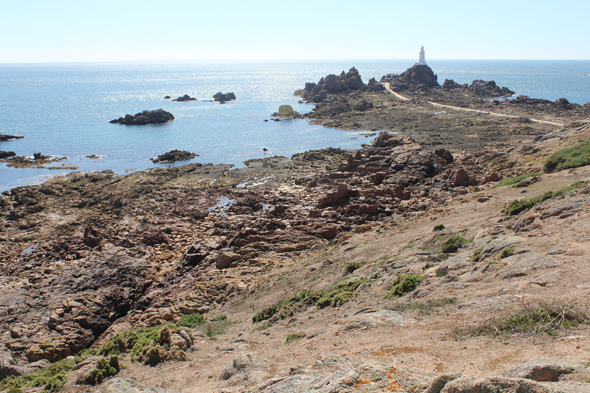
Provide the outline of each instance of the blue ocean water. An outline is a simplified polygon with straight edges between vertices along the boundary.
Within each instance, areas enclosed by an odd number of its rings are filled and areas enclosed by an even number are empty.
[[[328,61],[218,63],[214,62],[22,64],[0,64],[0,133],[22,135],[24,139],[0,143],[0,150],[13,150],[19,155],[32,156],[34,152],[69,157],[64,163],[76,164],[82,170],[112,169],[121,173],[125,170],[150,168],[155,166],[149,159],[172,149],[188,150],[201,155],[189,162],[241,164],[244,160],[275,155],[289,155],[311,149],[330,147],[355,148],[369,141],[358,133],[331,129],[310,125],[304,120],[290,120],[278,122],[262,122],[282,104],[289,104],[302,113],[313,108],[311,104],[298,104],[293,91],[329,73],[339,73],[355,65],[366,83],[370,77],[380,78],[384,73],[399,73],[414,64],[414,60],[340,60]],[[520,94],[553,100],[563,97],[582,104],[590,101],[590,61],[495,61],[431,60],[429,64],[438,75],[441,83],[446,78],[462,83],[476,79],[495,80],[499,85],[508,87]],[[49,176],[68,172],[43,169],[14,169],[0,163],[0,190],[37,182]],[[177,119],[168,124],[133,127],[107,123],[112,119],[150,109],[160,108],[173,113]],[[235,93],[238,99],[223,105],[205,101],[218,91]],[[196,97],[200,101],[174,102],[162,98],[168,94],[174,98],[186,94]],[[101,155],[100,159],[86,159],[86,155]]]

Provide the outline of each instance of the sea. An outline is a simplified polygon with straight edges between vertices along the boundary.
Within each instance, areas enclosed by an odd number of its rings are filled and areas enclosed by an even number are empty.
[[[293,92],[311,81],[316,82],[323,76],[356,67],[366,83],[372,76],[378,80],[386,73],[400,73],[414,64],[416,60],[327,60],[322,61],[74,63],[0,64],[0,133],[25,137],[17,140],[0,142],[0,150],[16,152],[20,156],[32,156],[36,151],[46,155],[68,158],[52,166],[67,164],[77,166],[79,171],[113,170],[117,174],[161,166],[180,165],[193,162],[233,164],[240,168],[245,160],[278,155],[287,156],[313,149],[333,147],[353,150],[372,140],[358,132],[338,130],[311,125],[305,120],[264,121],[284,103],[303,113],[313,110],[313,104],[300,104]],[[554,101],[562,97],[579,104],[590,102],[590,61],[448,60],[428,60],[428,64],[438,76],[440,84],[446,79],[452,79],[459,83],[469,83],[476,79],[491,80],[520,94]],[[10,168],[0,163],[0,192],[19,186],[40,183],[49,177],[65,175],[73,170],[62,170]],[[161,108],[172,113],[176,119],[164,125],[130,126],[108,123],[113,119],[143,111]],[[154,164],[149,160],[172,149],[187,150],[200,155],[192,160],[169,164]],[[216,92],[234,92],[237,99],[222,105],[216,102],[208,102]],[[198,101],[178,102],[163,99],[168,95],[175,98],[186,94],[195,97]],[[87,158],[93,154],[100,158]]]

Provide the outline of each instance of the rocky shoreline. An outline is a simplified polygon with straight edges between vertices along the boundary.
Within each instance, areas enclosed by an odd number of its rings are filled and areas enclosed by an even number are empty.
[[[586,166],[552,174],[543,171],[546,160],[561,148],[577,145],[590,136],[584,107],[521,98],[498,102],[472,98],[469,87],[435,87],[400,90],[410,100],[399,100],[373,79],[366,86],[354,68],[338,76],[328,76],[298,92],[316,103],[316,109],[306,116],[314,123],[340,128],[381,131],[372,144],[356,151],[329,149],[247,161],[244,168],[196,163],[183,166],[156,168],[116,177],[113,172],[73,173],[36,186],[18,187],[0,196],[0,378],[16,383],[18,375],[37,373],[52,364],[77,363],[59,376],[62,391],[159,392],[193,391],[258,392],[323,391],[506,392],[590,392],[584,354],[590,347],[586,322],[555,327],[550,336],[540,331],[485,336],[476,330],[504,312],[559,301],[563,310],[583,310],[588,284],[586,278],[588,204],[590,169]],[[519,118],[505,118],[470,112],[434,114],[431,101],[477,109],[493,108]],[[550,195],[520,214],[507,215],[512,200]],[[153,329],[145,351],[135,354],[129,334],[139,334],[140,329]],[[550,121],[568,122],[565,127],[530,121],[528,114]],[[511,187],[499,183],[519,176],[526,180]],[[116,363],[107,349],[117,344]],[[444,247],[455,238],[453,252]]]

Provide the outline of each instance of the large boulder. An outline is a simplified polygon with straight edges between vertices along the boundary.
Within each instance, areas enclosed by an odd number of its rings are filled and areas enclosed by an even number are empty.
[[[177,101],[181,102],[188,101],[193,101],[197,100],[196,98],[192,97],[188,96],[190,95],[185,94],[185,95],[172,100],[173,101]]]
[[[365,86],[358,71],[354,66],[346,74],[343,70],[340,75],[330,74],[320,79],[317,84],[315,83],[306,83],[305,88],[296,92],[296,94],[308,99],[313,99],[314,102],[321,102],[326,98],[328,93],[335,94],[357,90],[364,88]],[[376,90],[380,90],[381,88],[375,88],[376,81],[372,85]]]
[[[166,123],[170,121],[174,120],[174,116],[170,113],[161,109],[152,111],[148,110],[132,115],[128,114],[124,117],[110,121],[110,123],[115,123],[127,125],[136,125],[159,124]]]

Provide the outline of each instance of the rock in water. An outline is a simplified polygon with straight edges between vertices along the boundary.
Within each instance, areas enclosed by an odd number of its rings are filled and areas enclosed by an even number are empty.
[[[18,136],[2,134],[0,132],[0,141],[7,141],[17,139],[21,139],[25,137],[21,136]]]
[[[128,114],[124,117],[110,121],[110,123],[116,123],[128,125],[136,125],[159,124],[166,123],[170,121],[174,120],[174,116],[170,113],[165,111],[162,109],[152,111],[148,110],[132,115]]]
[[[224,102],[234,100],[236,100],[236,97],[234,93],[233,92],[229,92],[224,94],[220,92],[217,92],[213,97],[215,101],[220,102]]]
[[[0,149],[0,159],[2,159],[10,157],[16,156],[16,153],[12,151],[1,151]]]
[[[190,95],[185,94],[185,95],[172,100],[173,101],[177,101],[181,102],[186,101],[193,101],[197,100],[196,98],[192,97],[188,96]]]
[[[167,162],[173,162],[177,161],[188,160],[198,156],[197,154],[191,152],[176,150],[176,149],[160,155],[156,158],[149,159],[154,163]]]
[[[297,115],[299,115],[299,113],[294,110],[292,106],[288,105],[281,105],[278,112],[273,113],[272,116],[277,117],[293,117]]]

